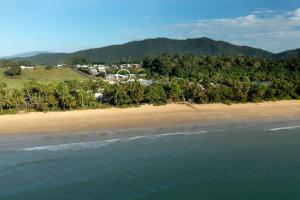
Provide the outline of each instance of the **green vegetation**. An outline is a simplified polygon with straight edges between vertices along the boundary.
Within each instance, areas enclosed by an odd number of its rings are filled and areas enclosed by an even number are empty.
[[[109,64],[116,63],[128,63],[132,62],[137,63],[142,62],[145,56],[157,56],[163,53],[168,53],[172,55],[178,54],[181,55],[185,55],[190,54],[208,56],[221,56],[226,55],[231,56],[242,55],[254,57],[271,58],[274,54],[263,50],[250,47],[243,47],[220,41],[215,41],[208,38],[204,38],[181,40],[162,38],[158,38],[156,39],[149,39],[141,41],[130,42],[122,45],[116,45],[100,48],[90,49],[68,54],[66,53],[44,53],[28,58],[32,62],[38,64],[44,64],[49,65],[60,64],[71,60],[71,63],[82,64],[86,64],[85,60],[72,60],[72,58],[80,58],[78,57],[87,58],[90,62],[105,63]]]
[[[44,53],[28,58],[27,59],[36,64],[42,64],[51,65],[64,63],[69,64],[86,64],[87,62],[104,63],[110,64],[115,63],[141,62],[146,56],[157,56],[166,53],[173,55],[184,55],[193,54],[199,56],[233,56],[242,55],[257,58],[274,58],[278,59],[291,58],[300,58],[300,49],[283,52],[279,54],[274,54],[270,52],[255,48],[244,46],[239,46],[221,41],[215,41],[208,38],[202,38],[182,40],[176,40],[164,38],[158,38],[156,39],[149,39],[141,41],[131,42],[121,45],[116,45],[100,48],[90,49],[68,54],[66,53]]]
[[[163,54],[163,55],[151,58],[145,58],[143,63],[146,71],[149,77],[153,78],[154,82],[151,86],[144,86],[137,82],[131,82],[124,84],[117,84],[111,85],[106,82],[101,80],[95,81],[87,80],[83,81],[69,69],[54,69],[50,70],[40,69],[25,71],[20,77],[12,79],[6,77],[1,73],[0,81],[9,82],[10,79],[23,85],[13,89],[4,83],[0,83],[0,112],[5,113],[11,112],[12,113],[22,110],[49,111],[50,110],[66,110],[96,108],[101,108],[111,106],[123,107],[148,103],[156,105],[165,104],[171,102],[182,102],[187,101],[198,104],[223,102],[224,103],[257,102],[267,100],[300,99],[300,59],[288,59],[280,60],[249,58],[244,56],[230,57],[202,57],[190,55],[186,56],[171,55]],[[40,79],[36,81],[27,81],[29,78],[36,78]]]
[[[11,67],[6,71],[4,73],[5,75],[10,76],[18,76],[22,74],[22,70],[21,67],[17,66],[13,66]]]
[[[205,103],[224,102],[222,103],[256,101],[283,99],[297,99],[300,95],[300,59],[286,59],[282,60],[249,58],[244,56],[230,57],[199,57],[191,55],[185,56],[172,56],[165,54],[158,57],[150,58],[146,58],[143,65],[147,70],[149,75],[154,78],[167,77],[175,79],[180,86],[181,91],[184,93],[184,98],[197,103]]]
[[[47,69],[40,67],[35,68],[37,69],[27,70],[28,69],[23,70],[21,75],[13,77],[8,76],[3,73],[9,69],[9,68],[4,67],[6,68],[0,68],[0,82],[2,82],[6,83],[8,88],[13,89],[22,89],[25,83],[29,81],[30,80],[35,80],[39,83],[48,84],[53,83],[57,83],[62,82],[66,80],[84,80],[84,77],[81,76],[75,72],[68,68],[54,68],[50,70],[45,70]]]
[[[300,56],[300,49],[294,49],[296,50],[291,50],[280,53],[276,55],[276,58],[285,59],[285,58],[288,59],[286,58],[292,59],[296,59],[298,58],[299,60]]]
[[[90,49],[71,53],[43,53],[30,57],[26,58],[33,63],[41,65],[53,65],[65,63],[66,64],[86,64],[87,62],[92,63],[104,63],[108,64],[117,63],[138,63],[143,61],[144,57],[149,56],[157,56],[166,53],[173,55],[184,55],[193,54],[199,56],[235,56],[242,55],[257,58],[273,58],[277,59],[292,58],[300,58],[300,50],[298,49],[284,52],[276,54],[260,49],[244,46],[239,46],[221,41],[215,41],[208,38],[200,38],[183,40],[179,40],[163,38],[159,38],[155,39],[149,39],[141,41],[130,42],[122,45],[114,45],[101,48]],[[18,61],[25,58],[14,58]]]
[[[70,65],[68,66],[73,66],[78,64],[82,65],[85,64],[89,64],[90,62],[87,56],[79,56],[81,55],[77,56],[70,57],[65,60],[65,64]]]

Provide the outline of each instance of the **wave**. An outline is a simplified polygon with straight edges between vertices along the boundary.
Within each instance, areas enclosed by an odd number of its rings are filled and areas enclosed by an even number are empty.
[[[300,128],[300,126],[290,126],[288,127],[282,127],[269,129],[269,131],[275,131],[286,130],[290,130]]]
[[[104,147],[112,144],[118,142],[128,142],[141,139],[149,139],[154,140],[160,138],[169,136],[184,135],[193,135],[205,133],[208,131],[199,131],[197,132],[190,132],[174,133],[170,133],[155,135],[149,135],[139,136],[124,138],[115,139],[99,141],[91,142],[86,142],[72,143],[55,145],[47,146],[36,147],[30,148],[20,149],[17,151],[60,151],[67,150],[76,151],[84,149],[94,149]]]

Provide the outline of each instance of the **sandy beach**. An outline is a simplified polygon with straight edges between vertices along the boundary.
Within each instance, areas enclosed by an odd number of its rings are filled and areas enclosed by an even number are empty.
[[[89,110],[61,112],[37,113],[27,113],[11,115],[6,115],[0,116],[0,134],[44,133],[76,132],[85,131],[91,131],[109,129],[122,129],[131,128],[152,127],[169,126],[188,123],[223,122],[237,120],[254,120],[258,121],[265,120],[292,119],[300,119],[300,101],[295,100],[287,101],[267,102],[255,104],[253,103],[228,105],[220,104],[198,105],[172,104],[161,106],[156,106],[146,105],[136,108],[129,108],[123,109],[115,108],[99,110]]]

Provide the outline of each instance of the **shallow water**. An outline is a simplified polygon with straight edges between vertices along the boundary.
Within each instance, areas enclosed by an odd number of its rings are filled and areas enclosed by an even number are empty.
[[[248,199],[279,200],[300,199],[300,121],[290,121],[255,123],[235,123],[223,125],[195,125],[191,127],[164,129],[129,130],[125,133],[113,131],[100,134],[96,132],[87,134],[35,136],[8,136],[0,138],[0,200],[29,199],[52,199],[114,199],[123,200],[141,199],[145,200],[152,199],[174,200],[179,199],[229,199],[233,200]]]

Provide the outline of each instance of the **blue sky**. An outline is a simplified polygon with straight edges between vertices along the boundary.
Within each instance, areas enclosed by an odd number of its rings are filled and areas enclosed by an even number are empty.
[[[289,49],[300,48],[300,1],[294,0],[175,0],[75,0],[0,0],[0,57],[14,54],[39,50],[57,52],[70,52],[83,49],[122,43],[134,40],[139,40],[147,38],[166,37],[184,39],[184,38],[207,37],[218,40],[223,40],[240,45],[248,45],[266,49],[270,51],[277,52]]]

